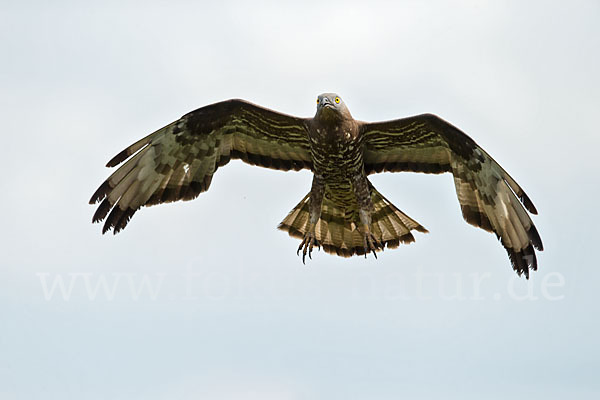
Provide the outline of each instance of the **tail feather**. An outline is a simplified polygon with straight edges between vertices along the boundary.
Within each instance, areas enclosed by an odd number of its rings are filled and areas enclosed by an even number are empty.
[[[362,234],[358,228],[360,223],[357,210],[345,210],[340,208],[329,199],[324,198],[320,218],[315,227],[316,238],[326,252],[345,257],[365,254]],[[410,230],[416,230],[424,233],[428,232],[424,227],[398,209],[379,193],[375,188],[371,187],[371,197],[374,208],[372,215],[372,232],[376,239],[389,248],[396,248],[401,243],[407,244],[415,241]],[[309,207],[310,193],[308,193],[277,227],[282,230],[287,231],[290,236],[302,239],[308,229],[310,212]]]

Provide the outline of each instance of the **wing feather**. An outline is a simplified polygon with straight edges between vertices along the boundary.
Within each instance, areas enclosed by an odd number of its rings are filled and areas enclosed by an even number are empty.
[[[453,172],[456,191],[464,219],[470,224],[495,233],[507,251],[513,267],[519,275],[529,276],[529,270],[537,270],[537,262],[534,249],[543,250],[542,241],[527,211],[533,214],[538,214],[536,208],[520,186],[500,165],[471,138],[454,126],[434,115],[425,114],[397,120],[375,123],[362,123],[361,127],[364,138],[364,160],[366,173],[408,171],[430,173]]]
[[[93,222],[99,222],[105,219],[103,233],[112,229],[115,234],[125,227],[135,212],[141,207],[181,200],[191,200],[209,188],[215,171],[233,159],[239,159],[250,164],[282,170],[299,170],[305,168],[312,169],[312,164],[305,120],[266,109],[241,100],[229,100],[200,108],[185,115],[178,120],[160,129],[131,145],[110,160],[107,165],[111,167],[126,162],[105,180],[89,200],[91,204],[101,202],[93,218]]]

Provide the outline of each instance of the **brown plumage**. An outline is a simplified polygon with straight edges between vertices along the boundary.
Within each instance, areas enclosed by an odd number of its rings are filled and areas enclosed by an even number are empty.
[[[287,171],[308,168],[314,173],[311,190],[280,224],[279,228],[302,240],[297,250],[310,257],[314,246],[322,246],[327,252],[343,256],[374,254],[386,247],[395,248],[401,243],[413,243],[412,230],[427,232],[425,228],[398,209],[375,189],[367,178],[369,174],[385,171],[407,171],[431,173],[452,172],[464,219],[469,223],[495,233],[507,251],[515,271],[528,277],[530,271],[538,268],[534,249],[543,250],[542,242],[527,212],[537,214],[535,207],[521,188],[491,157],[463,132],[434,115],[426,114],[387,122],[367,123],[354,120],[339,96],[328,93],[319,96],[315,118],[300,118],[283,114],[240,100],[229,100],[200,108],[131,145],[108,162],[107,166],[112,167],[124,162],[95,192],[89,203],[100,203],[92,222],[105,221],[102,231],[120,232],[139,208],[161,203],[193,199],[208,189],[216,170],[233,159],[240,159],[250,164]]]

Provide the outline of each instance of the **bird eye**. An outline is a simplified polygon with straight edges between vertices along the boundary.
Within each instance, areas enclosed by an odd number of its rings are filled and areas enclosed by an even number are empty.
[[[335,102],[339,104],[340,102],[340,98],[339,97],[335,97]]]
[[[319,98],[318,97],[316,100],[317,106],[320,102]]]

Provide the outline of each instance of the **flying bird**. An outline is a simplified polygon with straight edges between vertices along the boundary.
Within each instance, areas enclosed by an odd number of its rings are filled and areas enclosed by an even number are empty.
[[[302,240],[296,252],[311,258],[315,246],[342,257],[372,253],[376,258],[379,251],[415,241],[411,231],[428,232],[424,227],[401,211],[373,187],[367,175],[387,171],[407,171],[438,174],[452,172],[463,218],[470,224],[495,233],[508,253],[513,269],[529,278],[529,270],[537,270],[536,250],[543,250],[542,241],[528,213],[537,214],[536,208],[520,186],[490,155],[459,129],[433,114],[424,114],[390,121],[369,123],[355,120],[340,96],[334,93],[323,93],[316,98],[317,108],[314,118],[301,118],[284,114],[238,99],[219,102],[195,110],[129,146],[109,161],[107,168],[126,162],[104,181],[90,199],[90,204],[100,203],[93,217],[93,223],[105,220],[102,232],[122,230],[140,207],[182,200],[192,200],[209,188],[216,170],[236,158],[249,164],[285,171],[307,169],[313,171],[312,188],[277,227]]]

